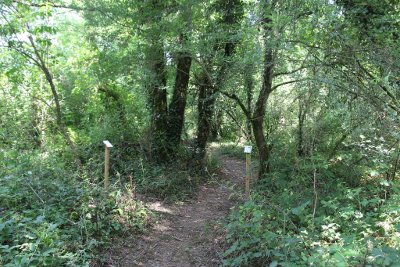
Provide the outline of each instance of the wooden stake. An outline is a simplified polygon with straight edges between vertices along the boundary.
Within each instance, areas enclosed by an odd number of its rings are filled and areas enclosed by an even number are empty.
[[[245,146],[244,152],[246,155],[246,168],[245,187],[245,194],[246,198],[248,198],[250,193],[251,172],[251,155],[252,147],[250,146]]]
[[[105,157],[104,174],[104,186],[106,190],[108,189],[109,185],[109,173],[110,163],[109,165],[110,157],[110,148],[114,147],[113,146],[109,141],[106,140],[102,142],[105,144]]]

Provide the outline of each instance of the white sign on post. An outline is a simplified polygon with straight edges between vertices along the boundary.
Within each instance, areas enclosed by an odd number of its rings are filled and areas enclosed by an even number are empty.
[[[105,189],[108,189],[109,185],[109,177],[110,159],[110,148],[114,147],[113,146],[108,140],[104,140],[103,142],[105,146],[105,155],[104,172],[104,185]]]
[[[245,146],[244,149],[244,153],[249,154],[251,154],[252,150],[252,146]]]
[[[112,148],[113,146],[108,140],[104,140],[106,141],[103,141],[104,145],[108,148]]]

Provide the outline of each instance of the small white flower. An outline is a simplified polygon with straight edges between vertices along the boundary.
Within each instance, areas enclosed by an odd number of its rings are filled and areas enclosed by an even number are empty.
[[[354,217],[358,219],[360,219],[364,216],[363,215],[360,211],[355,211],[354,213]]]

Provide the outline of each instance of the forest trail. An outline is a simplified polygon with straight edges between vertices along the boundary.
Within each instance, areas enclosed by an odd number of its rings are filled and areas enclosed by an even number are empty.
[[[187,202],[179,204],[169,204],[157,201],[145,203],[158,216],[158,220],[150,231],[139,237],[128,237],[111,242],[112,246],[106,253],[107,266],[138,266],[161,267],[210,266],[219,266],[221,262],[220,255],[223,251],[224,233],[221,226],[222,221],[228,214],[234,203],[229,196],[234,192],[233,187],[244,187],[245,161],[225,156],[219,158],[221,167],[217,177],[212,179],[209,183],[201,185],[196,196]]]

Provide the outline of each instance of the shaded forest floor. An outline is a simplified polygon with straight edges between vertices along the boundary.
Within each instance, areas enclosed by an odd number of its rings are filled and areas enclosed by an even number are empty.
[[[221,167],[217,177],[213,177],[209,182],[200,186],[196,195],[186,202],[169,204],[164,202],[143,199],[147,207],[156,214],[157,220],[149,231],[141,236],[133,236],[120,237],[111,241],[112,247],[105,251],[105,266],[149,266],[153,267],[200,266],[219,266],[221,262],[221,254],[224,250],[224,232],[222,228],[223,220],[228,214],[235,201],[239,200],[243,195],[236,193],[238,188],[243,189],[243,179],[245,172],[245,161],[225,156],[220,156],[219,159]]]

